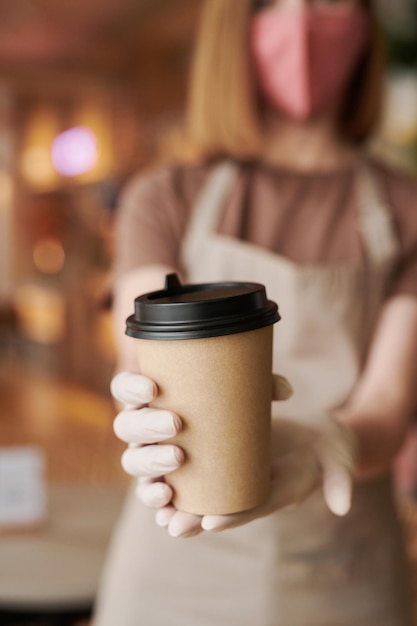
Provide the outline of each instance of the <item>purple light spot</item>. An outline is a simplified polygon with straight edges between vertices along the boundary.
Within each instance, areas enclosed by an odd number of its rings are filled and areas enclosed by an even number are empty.
[[[72,128],[61,133],[54,139],[51,152],[52,156],[52,161],[56,171],[65,176],[70,177],[82,174],[93,168],[97,162],[97,139],[95,135],[89,128],[80,126]]]

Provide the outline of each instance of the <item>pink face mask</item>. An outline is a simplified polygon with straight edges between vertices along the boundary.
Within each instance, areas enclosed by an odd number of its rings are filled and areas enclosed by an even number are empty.
[[[336,105],[340,103],[360,57],[364,51],[370,35],[370,20],[366,13],[359,8],[342,10],[309,7],[299,11],[273,10],[262,12],[252,20],[252,52],[260,88],[267,100],[281,111],[294,119],[302,121],[329,111]]]

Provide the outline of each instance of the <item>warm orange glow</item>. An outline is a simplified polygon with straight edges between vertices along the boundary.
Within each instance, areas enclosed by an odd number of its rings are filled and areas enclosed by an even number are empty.
[[[116,352],[114,340],[112,312],[108,311],[103,311],[96,316],[93,334],[95,345],[100,355],[109,363],[114,363],[116,359]]]
[[[29,120],[26,130],[21,160],[21,171],[28,183],[37,188],[43,190],[47,190],[55,188],[59,183],[60,177],[53,167],[51,155],[51,146],[54,139],[60,130],[59,123],[55,109],[50,107],[40,107],[34,111]]]
[[[45,187],[49,188],[56,179],[55,172],[52,166],[49,151],[49,147],[47,146],[30,146],[26,148],[22,156],[21,163],[21,169],[27,181],[38,187]]]
[[[75,178],[81,182],[93,182],[107,177],[111,175],[114,164],[113,138],[112,135],[112,120],[108,109],[102,105],[91,103],[79,108],[74,116],[73,122],[75,126],[81,126],[89,128],[95,136],[97,140],[97,159],[95,165],[88,171]]]
[[[54,274],[59,272],[63,267],[65,263],[65,252],[61,243],[54,239],[43,239],[36,244],[33,251],[33,258],[36,268],[40,271],[47,274]]]
[[[62,134],[63,129],[60,120],[59,108],[51,106],[37,106],[30,115],[24,134],[23,146],[20,159],[20,168],[25,179],[31,186],[40,191],[46,191],[58,188],[63,184],[63,176],[69,176],[57,163],[53,164],[52,151],[54,145],[56,153],[56,141]],[[71,172],[70,176],[74,182],[85,183],[95,182],[106,178],[112,175],[115,164],[113,138],[113,122],[110,104],[98,102],[91,102],[75,109],[74,113],[69,121],[71,130],[82,127],[88,130],[94,138],[94,158],[84,173]],[[73,149],[70,155],[66,153],[66,158],[73,157]],[[86,156],[81,148],[80,158]],[[62,152],[58,157],[62,162]]]
[[[14,303],[17,313],[21,330],[26,337],[39,343],[46,344],[52,344],[61,340],[65,333],[65,301],[62,295],[58,291],[45,288],[38,285],[23,285],[15,292],[14,299]]]

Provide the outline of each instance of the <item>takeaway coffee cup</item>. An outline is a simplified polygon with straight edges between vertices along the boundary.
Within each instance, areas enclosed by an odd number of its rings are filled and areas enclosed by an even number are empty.
[[[262,504],[268,496],[270,484],[270,437],[272,386],[272,348],[273,326],[280,318],[277,305],[267,299],[265,288],[258,284],[240,282],[182,285],[176,274],[167,276],[164,290],[146,294],[135,299],[135,314],[128,318],[126,334],[136,339],[140,371],[158,384],[159,394],[150,406],[172,410],[180,416],[184,424],[182,432],[173,441],[185,451],[185,464],[165,478],[174,490],[173,504],[180,510],[196,514],[228,514],[250,509]]]

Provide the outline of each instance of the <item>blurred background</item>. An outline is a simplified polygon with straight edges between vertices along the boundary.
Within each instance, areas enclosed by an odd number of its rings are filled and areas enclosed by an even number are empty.
[[[63,623],[75,622],[88,614],[100,564],[126,485],[119,463],[121,448],[112,434],[113,408],[108,391],[115,360],[111,331],[111,273],[114,219],[120,189],[132,174],[151,165],[159,154],[165,132],[181,122],[190,57],[201,0],[0,0],[0,504],[15,510],[0,520],[0,624]],[[390,61],[386,77],[383,119],[371,147],[386,159],[417,173],[417,0],[378,0],[381,26]],[[27,562],[29,552],[57,584],[52,594],[50,583],[37,586],[29,575],[23,581],[19,558]],[[43,508],[24,511],[18,504],[37,475],[44,498]],[[103,523],[99,542],[95,517],[85,519],[83,528],[63,528],[61,517],[79,520],[84,506],[94,510]],[[94,536],[96,550],[86,564],[86,548],[77,553],[77,544]],[[7,452],[23,455],[30,479],[16,471],[16,455],[6,460]],[[76,582],[65,577],[60,588],[57,580],[64,569],[76,571]],[[51,529],[55,525],[61,557],[51,547]],[[81,584],[79,574],[91,568],[90,578]],[[71,540],[71,551],[61,548]]]
[[[120,187],[132,173],[153,161],[162,132],[179,119],[182,111],[190,48],[199,6],[198,0],[88,0],[1,0],[0,5],[0,256],[0,299],[2,323],[2,356],[14,358],[45,373],[57,375],[106,394],[113,365],[113,351],[108,321],[113,215]]]

